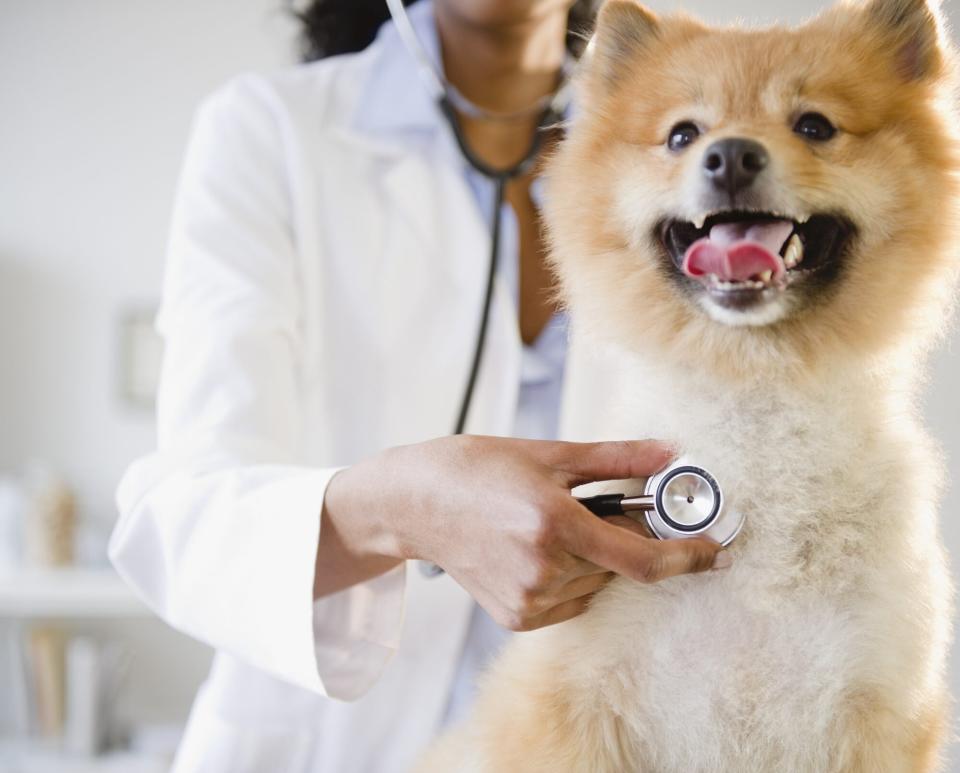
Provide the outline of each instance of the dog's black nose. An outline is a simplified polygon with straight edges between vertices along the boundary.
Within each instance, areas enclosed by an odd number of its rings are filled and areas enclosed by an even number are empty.
[[[764,146],[753,140],[738,138],[728,138],[716,142],[707,148],[703,163],[705,174],[714,187],[733,196],[751,185],[760,173],[765,169],[769,162],[769,156]]]

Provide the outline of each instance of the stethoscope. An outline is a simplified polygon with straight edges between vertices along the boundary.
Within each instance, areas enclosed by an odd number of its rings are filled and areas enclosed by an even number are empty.
[[[483,307],[470,369],[453,434],[463,434],[468,417],[484,349],[498,260],[502,213],[507,183],[528,171],[540,151],[546,129],[561,123],[571,100],[569,68],[564,72],[561,84],[555,92],[518,113],[506,114],[492,112],[474,104],[449,83],[437,69],[416,33],[401,0],[385,0],[401,41],[416,63],[421,80],[447,121],[462,155],[471,167],[494,183],[494,203],[491,230],[491,247]],[[730,543],[740,531],[742,520],[725,507],[722,491],[714,476],[700,467],[677,463],[648,479],[643,497],[629,497],[622,494],[608,494],[578,499],[585,507],[600,517],[642,512],[652,534],[661,539],[687,538],[700,535],[708,536],[725,545]],[[510,120],[527,115],[538,114],[537,128],[525,155],[512,166],[494,169],[474,153],[465,136],[457,112],[490,120]],[[426,574],[440,574],[443,569],[423,563]]]

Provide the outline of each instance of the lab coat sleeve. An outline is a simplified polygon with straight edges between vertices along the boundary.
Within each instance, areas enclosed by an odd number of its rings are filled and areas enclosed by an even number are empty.
[[[315,468],[303,463],[302,302],[281,120],[267,84],[249,77],[229,85],[207,100],[198,112],[180,183],[173,218],[159,328],[166,347],[158,400],[158,451],[130,466],[117,492],[120,518],[111,539],[110,556],[118,571],[160,616],[177,628],[286,681],[341,699],[357,698],[373,684],[398,643],[403,607],[404,567],[315,602],[312,593],[324,490],[337,468]]]

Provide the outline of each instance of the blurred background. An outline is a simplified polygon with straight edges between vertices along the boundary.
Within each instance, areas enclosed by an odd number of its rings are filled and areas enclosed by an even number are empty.
[[[282,67],[297,59],[296,27],[282,0],[85,0],[0,0],[0,772],[166,771],[194,693],[209,664],[211,651],[159,623],[116,578],[106,562],[105,545],[115,517],[113,491],[125,465],[153,445],[151,396],[160,350],[150,325],[159,299],[168,216],[193,111],[201,97],[238,72]],[[955,396],[960,392],[959,334],[955,331],[934,362],[925,402],[929,424],[947,452],[953,486],[942,524],[956,566],[960,560],[960,524],[950,503],[960,494],[960,428]],[[658,11],[682,7],[714,20],[798,21],[827,3],[780,0],[651,2]],[[960,695],[960,655],[952,658],[953,691]],[[945,0],[947,16],[960,15],[960,0]],[[953,745],[951,771],[960,771],[960,751]]]

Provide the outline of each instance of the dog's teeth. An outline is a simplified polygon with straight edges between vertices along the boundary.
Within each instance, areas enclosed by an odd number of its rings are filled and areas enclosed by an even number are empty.
[[[795,244],[794,237],[791,238],[784,253],[784,265],[788,270],[795,267],[797,263]]]
[[[720,278],[711,277],[711,281],[710,288],[723,291],[731,291],[747,289],[761,290],[769,286],[762,281],[746,280],[730,281],[718,279]]]
[[[801,224],[804,224],[808,222],[810,218],[809,214],[805,215],[803,215],[798,218],[797,222]]]
[[[761,282],[765,283],[769,283],[772,279],[773,273],[771,270],[768,270],[763,272],[759,275]]]
[[[802,261],[803,257],[803,247],[802,242],[797,234],[793,234],[790,239],[787,245],[784,256],[784,262],[787,269],[792,269]]]
[[[706,218],[705,214],[693,219],[692,223],[697,230],[699,230],[703,228]]]

